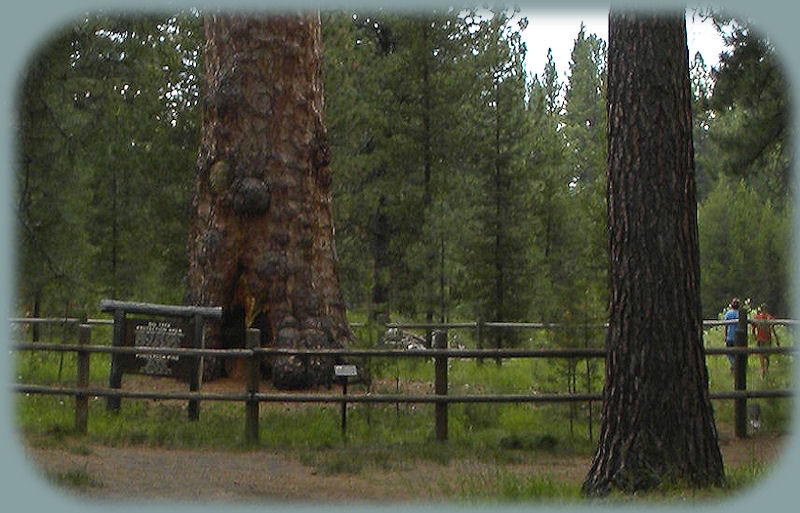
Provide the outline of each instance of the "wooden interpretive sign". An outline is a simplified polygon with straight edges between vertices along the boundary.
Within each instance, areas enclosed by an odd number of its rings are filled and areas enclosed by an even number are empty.
[[[186,321],[179,319],[162,320],[148,319],[131,319],[126,322],[125,346],[140,347],[154,347],[173,348],[190,347],[187,341],[186,335],[188,328]],[[159,376],[170,376],[184,379],[188,377],[186,366],[180,364],[180,357],[173,355],[133,355],[126,361],[122,362],[124,371]]]
[[[204,347],[204,320],[219,320],[222,315],[222,307],[164,305],[103,299],[100,303],[100,311],[113,313],[112,347],[154,347],[173,348],[182,347],[200,349]],[[120,389],[122,385],[122,377],[125,372],[141,372],[152,374],[172,376],[188,381],[190,393],[199,391],[202,378],[203,361],[201,356],[181,356],[176,359],[174,355],[118,354],[112,354],[109,376],[109,389]],[[190,420],[197,420],[199,416],[199,400],[189,399],[187,410]],[[120,411],[120,397],[110,396],[107,400],[107,410]],[[152,317],[148,319],[128,317],[132,315]],[[159,318],[153,321],[152,316]]]

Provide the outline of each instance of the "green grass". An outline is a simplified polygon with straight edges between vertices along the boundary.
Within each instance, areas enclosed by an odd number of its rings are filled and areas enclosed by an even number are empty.
[[[540,502],[544,500],[553,502],[576,501],[581,499],[580,486],[573,483],[560,482],[549,475],[521,475],[499,468],[494,468],[479,472],[470,472],[459,476],[453,485],[440,478],[439,486],[446,498],[453,501],[473,504],[488,503],[513,502],[517,503],[533,501]]]
[[[764,380],[760,376],[760,366],[758,356],[751,355],[748,359],[746,382],[748,390],[791,389],[795,386],[793,382],[795,359],[794,355],[771,355],[769,369]],[[776,399],[750,399],[749,402],[757,402],[761,408],[762,431],[780,434],[788,433],[791,427],[792,415],[792,398],[778,398]],[[706,358],[709,380],[709,388],[713,393],[734,390],[734,379],[727,357],[723,355],[713,355]],[[729,400],[712,401],[717,424],[732,424],[734,415],[734,402]],[[707,347],[724,347],[722,328],[716,327],[705,331],[704,338]],[[785,327],[778,327],[779,338],[784,345],[793,345],[791,334]]]
[[[81,489],[102,487],[102,482],[88,473],[85,468],[75,468],[61,472],[45,472],[45,478],[57,486],[72,489]]]
[[[346,436],[340,430],[340,405],[261,405],[259,448],[291,452],[323,475],[368,473],[371,469],[411,471],[422,461],[444,466],[456,461],[484,462],[493,469],[467,473],[457,479],[437,483],[449,499],[465,502],[551,500],[570,500],[579,496],[577,485],[560,482],[551,475],[519,475],[504,469],[506,465],[524,464],[535,458],[570,455],[590,456],[599,432],[600,403],[592,405],[592,440],[589,436],[589,407],[585,404],[504,404],[470,403],[449,406],[449,443],[434,442],[434,406],[429,404],[349,404]],[[107,412],[104,399],[90,398],[89,435],[85,438],[74,433],[74,398],[16,394],[16,424],[29,443],[39,446],[63,447],[76,454],[90,454],[89,441],[111,446],[120,445],[248,450],[244,437],[244,406],[240,403],[202,402],[199,422],[187,421],[186,403],[123,399],[119,413]],[[500,367],[493,360],[477,361],[464,359],[449,362],[449,387],[452,394],[566,393],[566,360],[555,363],[540,359],[505,359]],[[433,363],[429,358],[412,358],[381,362],[374,358],[369,363],[373,377],[370,393],[432,393]],[[18,352],[13,356],[18,383],[73,385],[76,361],[73,354]],[[745,466],[727,469],[728,482],[723,490],[688,490],[680,485],[666,486],[646,495],[644,500],[703,498],[746,488],[764,477],[766,469],[754,460]],[[752,356],[748,370],[748,388],[793,388],[794,357],[773,355],[767,379],[760,379],[758,360]],[[764,432],[787,434],[791,421],[791,399],[760,399]],[[711,391],[732,390],[733,380],[725,356],[708,356],[707,361]],[[53,480],[70,487],[101,486],[81,469],[50,476]],[[92,354],[91,381],[98,386],[107,385],[109,356]],[[733,401],[713,401],[718,428],[732,432]],[[595,360],[590,369],[590,389],[596,393],[602,389],[603,361]],[[585,360],[576,365],[577,392],[586,392],[587,380]],[[707,345],[714,347],[724,345],[717,329],[706,332]],[[352,393],[365,393],[365,385],[353,385]],[[789,343],[788,333],[780,333],[782,342]],[[630,499],[611,496],[609,501]]]
[[[599,427],[600,404],[591,405],[593,440],[589,436],[589,404],[504,404],[468,403],[451,405],[449,409],[449,432],[451,441],[471,447],[543,448],[560,451],[591,451]],[[161,446],[205,446],[234,447],[243,444],[243,408],[240,403],[203,402],[200,422],[188,422],[184,404],[125,399],[120,414],[107,413],[104,400],[90,399],[90,431],[92,438],[107,443],[144,443]],[[449,368],[449,387],[452,394],[564,393],[567,389],[564,362],[555,363],[540,359],[506,359],[500,367],[492,360],[453,359]],[[369,444],[425,443],[433,438],[433,405],[378,405],[352,404],[348,408],[348,438]],[[262,445],[269,447],[333,447],[342,442],[339,405],[330,404],[298,408],[262,407],[261,430]],[[23,432],[56,437],[71,433],[74,422],[74,399],[67,397],[17,395],[17,422]],[[433,365],[429,358],[406,358],[376,367],[370,393],[432,393]],[[17,380],[21,382],[70,385],[74,383],[75,361],[71,353],[17,352],[15,358]],[[791,388],[794,362],[792,356],[773,356],[767,380],[760,380],[757,359],[752,358],[748,370],[748,388]],[[763,429],[785,434],[791,421],[791,399],[770,399],[761,401]],[[709,356],[707,361],[711,391],[731,390],[734,386],[725,356]],[[108,374],[108,356],[94,354],[92,358],[91,381],[98,386],[105,386]],[[733,401],[713,401],[718,424],[730,424],[733,416]],[[602,389],[603,364],[598,360],[591,369],[590,390],[597,393]],[[586,392],[587,379],[585,362],[577,362],[577,391]],[[722,345],[721,332],[716,328],[705,333],[710,346]],[[353,393],[365,392],[364,386],[353,386]],[[782,341],[789,342],[788,333],[782,333]]]
[[[130,444],[166,447],[201,447],[234,448],[242,446],[244,442],[243,429],[243,406],[239,404],[203,404],[200,422],[188,422],[185,405],[166,404],[154,401],[123,400],[119,414],[107,411],[105,401],[98,399],[90,399],[88,440],[112,446]],[[43,437],[57,444],[74,435],[74,399],[33,395],[29,397],[17,397],[17,424],[23,434],[39,439]]]
[[[76,374],[77,360],[75,352],[69,352],[19,351],[14,353],[14,364],[16,380],[20,383],[33,383],[43,385],[58,385],[71,386],[76,383]],[[110,356],[105,354],[92,354],[90,361],[90,382],[107,382],[110,368]]]
[[[764,478],[769,473],[769,467],[754,462],[730,469],[729,469],[726,475],[726,488],[733,490],[743,490],[753,485]]]
[[[676,504],[691,501],[695,504],[707,503],[728,498],[733,494],[741,494],[746,493],[748,489],[764,479],[770,470],[771,464],[763,464],[754,460],[736,467],[726,468],[725,482],[722,487],[710,486],[697,488],[678,482],[665,482],[650,490],[628,494],[613,490],[608,496],[592,500],[598,503],[635,503],[639,502],[665,504]]]

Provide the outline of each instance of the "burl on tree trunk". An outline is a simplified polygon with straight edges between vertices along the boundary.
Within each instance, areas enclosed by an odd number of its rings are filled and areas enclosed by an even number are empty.
[[[212,15],[206,16],[202,105],[203,123],[193,199],[190,241],[189,303],[223,306],[222,325],[208,329],[207,347],[242,347],[246,326],[262,329],[262,344],[285,348],[339,348],[351,337],[338,278],[330,193],[329,145],[324,120],[321,33],[318,13],[275,17]],[[280,357],[272,360],[272,381],[279,388],[302,388],[329,380],[332,369],[331,358]],[[215,376],[224,371],[219,361],[205,371]]]
[[[589,494],[604,494],[613,489],[630,492],[668,483],[702,486],[722,484],[723,467],[710,400],[703,345],[699,287],[699,258],[686,34],[684,13],[672,15],[635,14],[612,12],[609,26],[608,85],[609,133],[608,200],[610,312],[601,432],[598,447],[582,490]]]

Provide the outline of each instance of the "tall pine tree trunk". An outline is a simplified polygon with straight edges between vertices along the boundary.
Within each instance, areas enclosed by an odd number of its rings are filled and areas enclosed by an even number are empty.
[[[492,257],[494,270],[494,293],[492,309],[494,319],[498,321],[507,321],[504,309],[504,261],[508,256],[504,254],[501,241],[504,225],[502,218],[503,202],[502,173],[502,154],[500,138],[501,128],[500,99],[500,82],[496,78],[493,85],[494,99],[494,153],[493,157],[494,205],[493,219],[494,241],[494,252]],[[499,350],[503,345],[503,335],[501,330],[495,330],[495,348]],[[498,366],[502,365],[502,359],[498,357],[495,362]]]
[[[663,482],[678,481],[697,487],[722,483],[723,468],[708,390],[708,380],[703,348],[699,285],[699,257],[685,19],[683,14],[659,15],[612,12],[610,20],[608,95],[609,128],[608,185],[607,189],[610,261],[610,325],[607,337],[606,379],[599,444],[583,488],[587,494],[604,494],[613,488],[627,492],[651,488]]]
[[[221,329],[211,329],[207,346],[242,346],[246,326],[262,328],[262,345],[298,348],[342,347],[351,336],[338,279],[330,194],[329,146],[324,121],[321,33],[318,14],[274,17],[210,15],[205,19],[206,43],[204,53],[203,123],[193,203],[190,243],[189,301],[194,304],[223,306]],[[300,388],[329,380],[332,362],[323,358],[284,357],[273,360],[272,382],[280,388]],[[209,372],[219,373],[219,366]]]
[[[433,228],[434,222],[432,170],[433,165],[432,144],[432,112],[431,98],[433,93],[430,80],[429,57],[425,55],[422,61],[422,145],[424,174],[423,205],[424,216],[426,227],[423,238],[426,265],[422,275],[425,285],[425,323],[434,323],[435,297],[434,276],[436,265],[436,251],[433,244],[434,238]],[[428,26],[423,24],[423,37],[426,47],[430,44]],[[432,332],[429,328],[426,333],[426,347],[432,347]]]
[[[385,196],[381,194],[375,211],[370,220],[370,250],[372,255],[373,273],[371,303],[369,321],[375,325],[376,333],[376,343],[382,343],[386,324],[390,322],[389,307],[390,273],[391,260],[389,244],[391,228],[386,215],[386,201]]]

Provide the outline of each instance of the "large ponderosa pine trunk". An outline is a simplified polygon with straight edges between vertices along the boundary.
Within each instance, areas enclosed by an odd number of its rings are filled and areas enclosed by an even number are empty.
[[[586,494],[604,494],[613,489],[630,492],[674,481],[693,486],[719,485],[723,478],[723,467],[709,395],[703,344],[699,288],[699,257],[685,20],[683,15],[611,13],[609,29],[608,81],[609,143],[607,199],[610,259],[610,324],[606,342],[608,352],[600,439],[583,489]]]
[[[351,336],[338,279],[330,194],[329,146],[324,121],[321,33],[318,14],[269,17],[210,15],[205,18],[206,43],[204,53],[203,125],[194,196],[190,242],[189,301],[194,304],[223,306],[221,329],[210,329],[208,347],[242,347],[245,327],[262,328],[262,345],[297,348],[341,348]],[[332,362],[325,358],[280,357],[272,362],[272,383],[281,388],[300,388],[329,380]],[[206,370],[218,375],[221,366]]]

